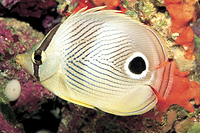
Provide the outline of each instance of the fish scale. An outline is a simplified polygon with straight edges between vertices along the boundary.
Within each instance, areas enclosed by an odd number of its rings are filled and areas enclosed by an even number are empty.
[[[168,59],[168,52],[164,42],[155,31],[125,15],[113,10],[99,11],[98,10],[104,7],[98,7],[85,11],[83,9],[72,15],[62,23],[53,28],[40,43],[34,46],[24,54],[17,55],[17,61],[46,88],[61,98],[76,104],[95,109],[97,108],[112,114],[125,116],[128,115],[137,115],[147,112],[155,106],[157,102],[157,98],[152,89],[153,88],[165,98],[169,94],[173,77],[173,70],[175,66],[173,62],[156,70],[157,67]],[[35,58],[36,54],[38,57],[42,58]]]
[[[96,60],[96,61],[100,66],[103,65],[102,58],[105,57],[101,55],[105,54],[107,54],[107,51],[111,51],[111,53],[118,54],[119,50],[121,50],[120,46],[123,47],[122,43],[127,46],[128,42],[124,40],[127,40],[127,38],[124,39],[122,38],[117,34],[120,39],[116,40],[117,38],[118,37],[114,37],[112,40],[110,37],[113,37],[111,36],[108,37],[106,42],[104,39],[99,41],[99,39],[94,39],[97,41],[92,41],[92,44],[91,41],[85,41],[82,43],[79,42],[78,47],[73,48],[73,43],[78,44],[73,40],[75,39],[70,39],[73,41],[68,43],[67,47],[70,47],[67,49],[65,49],[65,53],[70,53],[73,55],[69,56],[63,55],[66,57],[66,61],[74,60],[74,59],[78,60],[79,58],[79,56],[81,61],[83,57],[84,58],[83,62],[85,59],[84,53],[85,54],[86,52],[88,56],[89,53],[89,55],[93,53],[91,52],[95,52],[93,56],[89,56],[88,60],[91,60],[91,62]],[[82,36],[82,32],[77,31],[78,35],[77,33],[74,37],[74,38],[78,38],[76,36],[81,36]],[[90,47],[95,47],[99,48],[94,50],[90,49]],[[108,64],[104,64],[104,66],[106,65],[112,68],[113,67]],[[89,62],[85,61],[84,66]],[[107,57],[103,59],[111,60]],[[84,33],[86,36],[88,35],[84,32]],[[89,29],[83,27],[84,29]],[[85,25],[88,26],[92,26],[90,25]],[[106,45],[106,49],[105,50],[105,45]],[[72,34],[74,33],[68,32]],[[112,35],[112,31],[110,34]],[[116,51],[114,50],[112,49],[116,49]],[[80,56],[83,55],[82,58]],[[88,28],[91,30],[93,29]],[[129,44],[127,47],[130,46]],[[95,35],[95,33],[92,34]],[[86,40],[88,39],[86,38],[85,38]],[[76,26],[79,27],[81,26]],[[76,30],[71,30],[74,31]],[[106,32],[101,32],[104,33]],[[89,49],[90,51],[87,50]],[[97,56],[96,58],[94,57]],[[121,75],[116,75],[119,76]],[[94,22],[93,24],[95,24]],[[93,38],[92,36],[91,38]],[[104,47],[102,47],[103,45]],[[72,51],[71,49],[72,47]],[[124,74],[123,72],[122,74]],[[115,44],[117,45],[114,45]],[[99,60],[101,61],[98,61]]]

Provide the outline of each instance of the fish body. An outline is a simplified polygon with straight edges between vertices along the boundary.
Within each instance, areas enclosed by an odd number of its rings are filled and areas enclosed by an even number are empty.
[[[168,53],[164,43],[160,37],[151,29],[135,21],[129,17],[116,11],[110,10],[96,11],[103,7],[99,7],[84,11],[82,10],[72,15],[62,23],[58,25],[48,33],[44,39],[39,43],[26,52],[17,56],[17,61],[46,88],[61,98],[76,104],[91,108],[97,108],[109,113],[122,116],[142,114],[153,108],[157,102],[157,98],[151,87],[152,87],[164,97],[168,95],[173,79],[172,77],[174,64],[172,63],[161,68],[155,70],[157,67],[168,59]]]

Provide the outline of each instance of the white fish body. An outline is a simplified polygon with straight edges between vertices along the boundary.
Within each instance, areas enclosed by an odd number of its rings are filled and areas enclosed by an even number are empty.
[[[25,53],[17,56],[17,61],[45,87],[56,95],[68,101],[90,108],[97,108],[110,113],[118,115],[135,115],[145,113],[154,107],[157,102],[156,96],[152,90],[151,87],[155,88],[164,98],[167,94],[171,86],[173,69],[173,63],[172,65],[155,70],[153,70],[169,58],[163,43],[154,31],[124,15],[111,10],[96,11],[101,8],[95,8],[85,12],[81,11],[71,16],[61,24],[52,29],[41,42]]]

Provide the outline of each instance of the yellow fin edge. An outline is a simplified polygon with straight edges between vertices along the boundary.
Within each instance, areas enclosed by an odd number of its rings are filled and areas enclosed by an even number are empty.
[[[95,107],[93,106],[80,101],[76,100],[73,99],[65,96],[58,96],[61,98],[72,103],[83,106],[89,108],[95,109]]]

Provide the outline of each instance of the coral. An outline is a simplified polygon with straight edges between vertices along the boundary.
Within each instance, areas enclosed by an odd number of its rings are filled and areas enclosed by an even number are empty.
[[[47,99],[52,99],[54,97],[52,93],[51,93],[46,89],[43,88],[39,83],[34,80],[29,79],[29,82],[23,84],[22,89],[22,93],[16,103],[12,107],[15,111],[18,108],[22,108],[30,113],[31,113],[40,109],[41,107],[41,103],[47,102]]]
[[[61,19],[56,12],[57,3],[56,0],[33,0],[4,0],[0,1],[0,16],[12,16],[16,17],[20,19],[24,19],[25,21],[29,21],[30,24],[35,28],[40,30],[44,30],[42,26],[44,26],[45,30],[45,34],[46,33],[54,26],[58,23],[59,23]],[[42,25],[40,25],[41,21],[42,20],[44,21]],[[53,20],[49,20],[50,16],[51,16]]]
[[[61,122],[59,126],[58,133],[69,132],[77,132],[79,129],[81,125],[79,124],[82,124],[78,121],[80,121],[80,117],[81,111],[72,104],[69,104],[69,106],[70,110],[64,107],[62,108],[61,113],[62,113],[62,117]]]
[[[195,53],[196,59],[196,63],[197,65],[196,70],[196,74],[193,76],[194,80],[200,83],[200,38],[198,38],[195,34],[194,38],[195,38],[196,49],[197,47],[196,51],[196,55]]]
[[[6,29],[7,24],[6,26],[5,22],[4,24],[2,20],[0,20],[1,27],[0,28],[0,36],[1,34],[0,39],[0,43],[1,41],[0,45],[1,49],[0,50],[0,54],[1,54],[5,53],[2,51],[5,50],[7,46],[5,45],[8,43],[10,42],[8,41],[13,41],[12,35],[9,29]]]
[[[9,9],[14,5],[19,2],[21,1],[19,0],[1,0],[0,3],[5,7]]]
[[[70,103],[68,104],[64,101],[60,99],[60,100],[63,105],[62,109],[61,110],[62,117],[61,122],[59,126],[58,133],[67,132],[144,132],[142,131],[151,132],[159,132],[163,128],[163,124],[154,120],[148,118],[144,118],[144,116],[143,115],[122,117],[106,113],[99,110],[94,110],[90,109]]]
[[[3,133],[3,132],[6,133],[12,133],[10,132],[15,133],[23,133],[23,131],[19,128],[23,128],[19,126],[21,125],[16,125],[18,126],[11,124],[13,123],[11,123],[4,119],[4,117],[2,113],[0,113],[0,120],[1,122],[0,127],[0,131]]]
[[[45,32],[46,34],[57,24],[61,21],[61,16],[60,16],[55,19],[54,17],[50,16],[47,15],[43,21],[42,22],[43,27],[45,28]]]
[[[162,132],[168,132],[172,127],[172,126],[177,118],[177,116],[176,112],[172,110],[172,112],[171,110],[167,117],[168,122],[166,126],[162,129]]]
[[[52,10],[51,9],[56,7],[57,5],[55,0],[47,0],[49,1],[45,0],[21,0],[15,7],[11,9],[11,12],[14,12],[19,14],[20,16],[25,17],[33,17],[40,18],[42,14],[47,14],[48,10]]]
[[[4,92],[6,96],[9,100],[10,101],[14,101],[18,99],[20,95],[21,91],[21,86],[18,80],[12,79],[14,80],[9,81],[6,86],[5,88],[5,92]]]
[[[192,25],[192,28],[194,32],[194,35],[195,33],[197,37],[200,38],[200,19],[198,19],[196,23]]]
[[[124,14],[127,10],[123,7],[121,6],[120,1],[121,0],[93,0],[93,4],[96,6],[104,6],[105,4],[106,8],[106,9],[119,10],[121,10]],[[82,0],[81,0],[82,2],[84,1]]]
[[[189,129],[194,123],[194,118],[192,117],[187,117],[186,119],[175,125],[175,131],[178,132],[182,133],[186,133]]]
[[[77,4],[73,4],[76,2],[72,1],[71,3],[65,4],[61,4],[64,5],[69,5],[70,9],[69,11],[71,12],[69,13],[64,14],[67,16],[71,15],[69,14],[72,13],[76,12],[85,7],[87,7],[87,9],[88,9],[99,6],[106,6],[105,9],[119,10],[123,12],[121,13],[124,13],[128,10],[123,7],[122,6],[120,2],[120,0],[93,0],[95,1],[89,0],[88,1],[82,0],[77,0],[77,2],[76,0]],[[64,8],[60,8],[57,10],[61,13],[63,13],[65,10],[62,9]],[[73,7],[76,6],[72,11],[71,8],[72,7]],[[60,7],[62,7],[61,5]]]
[[[44,36],[43,34],[36,31],[31,28],[30,25],[24,22],[17,21],[16,19],[8,19],[0,18],[0,48],[1,46],[0,53],[0,104],[1,108],[0,113],[2,113],[5,123],[8,118],[10,124],[6,125],[9,126],[16,125],[13,123],[17,123],[14,117],[13,110],[18,114],[15,115],[22,114],[19,119],[23,119],[29,116],[34,113],[41,108],[41,104],[47,102],[47,99],[53,99],[54,95],[43,87],[30,75],[18,64],[16,64],[15,57],[18,53],[22,53],[26,51],[33,45],[39,42]],[[17,101],[10,103],[8,99],[4,96],[4,91],[7,83],[12,79],[16,79],[20,82],[21,88],[21,94]],[[29,114],[23,114],[25,112],[29,112]],[[2,122],[0,126],[2,126]],[[18,130],[18,128],[15,129]]]
[[[162,37],[166,38],[170,38],[170,32],[171,32],[170,30],[171,20],[170,16],[166,15],[168,13],[162,14],[164,13],[155,13],[151,15],[150,20],[150,26],[157,31],[162,35]],[[168,44],[171,45],[171,44],[168,40]]]
[[[185,58],[188,59],[193,60],[195,57],[193,52],[194,48],[194,34],[192,28],[190,27],[190,23],[191,21],[195,22],[196,20],[196,15],[195,4],[196,4],[199,2],[195,0],[184,1],[180,0],[173,1],[175,0],[165,0],[165,2],[164,3],[171,17],[172,25],[171,24],[171,29],[172,33],[177,33],[180,35],[175,39],[176,44],[180,44],[184,47],[185,51]]]
[[[173,42],[169,40],[173,40],[173,35],[172,37],[170,28],[171,24],[171,19],[167,11],[161,8],[161,10],[160,11],[159,6],[153,5],[156,3],[161,3],[163,1],[151,1],[151,2],[147,0],[148,1],[143,2],[142,0],[136,0],[138,1],[132,0],[130,0],[129,3],[128,5],[127,3],[127,8],[129,9],[125,14],[129,15],[130,16],[134,19],[139,21],[147,25],[148,25],[158,32],[167,42],[169,46],[172,46],[173,44]],[[164,4],[162,4],[160,5],[164,6]],[[168,39],[169,38],[171,39]]]
[[[187,109],[188,111],[193,112],[197,110],[189,100],[194,99],[196,104],[200,104],[200,85],[190,79],[189,72],[181,72],[179,69],[175,68],[173,77],[174,79],[172,87],[169,96],[165,99],[160,98],[156,107],[149,112],[143,115],[123,117],[113,115],[97,110],[88,109],[68,102],[58,98],[60,109],[61,121],[58,129],[58,133],[65,132],[158,132],[162,131],[165,132],[173,128],[177,131],[197,130],[194,120],[198,118],[198,113],[189,113],[182,108],[174,112],[175,109],[168,108],[172,105],[176,104]],[[25,119],[29,118],[41,109],[41,105],[49,99],[55,99],[54,95],[43,87],[18,64],[15,61],[15,57],[18,53],[22,53],[41,40],[45,36],[41,33],[37,32],[31,28],[29,24],[17,21],[14,19],[6,19],[0,18],[0,102],[0,130],[7,132],[22,132],[23,128],[19,123]],[[86,1],[82,0],[74,1],[57,0],[59,3],[57,10],[62,16],[67,10],[73,12],[77,11],[81,8],[87,6],[90,8],[106,4],[108,9],[119,9],[131,16],[157,30],[165,38],[172,38],[170,45],[173,43],[173,39],[176,39],[176,43],[188,48],[185,55],[188,59],[193,57],[193,33],[190,28],[189,23],[195,15],[192,9],[197,7],[191,6],[193,2],[183,2],[180,0],[173,1],[165,0],[165,4],[170,14],[170,17],[166,11],[161,13],[159,6],[163,6],[163,0],[154,0],[151,2],[147,0],[129,0],[128,4],[123,1],[121,5],[119,0],[112,1],[108,0],[100,0],[94,1],[90,0]],[[36,0],[21,0],[18,4],[13,0],[10,6],[15,5],[15,7],[10,11],[18,13],[21,16],[40,17],[49,10],[56,7],[56,2],[52,0],[48,1]],[[6,85],[11,79],[16,79],[20,82],[22,91],[18,100],[10,103],[3,93]],[[60,20],[60,16],[56,19],[48,14],[43,21],[43,24],[47,32]],[[195,38],[199,35],[199,20],[192,27],[196,35]],[[199,48],[199,39],[194,39],[198,50]],[[173,33],[179,33],[178,37],[169,30],[170,25]],[[191,114],[195,115],[192,118],[184,119]],[[127,13],[123,7],[130,9]],[[11,0],[1,1],[9,3]],[[9,8],[9,5],[3,4],[3,5]],[[161,122],[156,121],[155,118],[159,119]],[[187,6],[191,11],[186,10]],[[181,42],[184,37],[187,39]],[[169,109],[171,113],[166,113]],[[168,114],[163,116],[163,112]],[[190,17],[181,17],[188,15]],[[187,125],[191,125],[193,127],[188,127]],[[154,118],[155,119],[146,118],[148,117]],[[196,53],[197,60],[199,59]],[[175,5],[177,8],[173,8]]]
[[[200,131],[200,124],[198,123],[196,123],[192,126],[191,126],[187,132],[188,133],[199,133]]]

